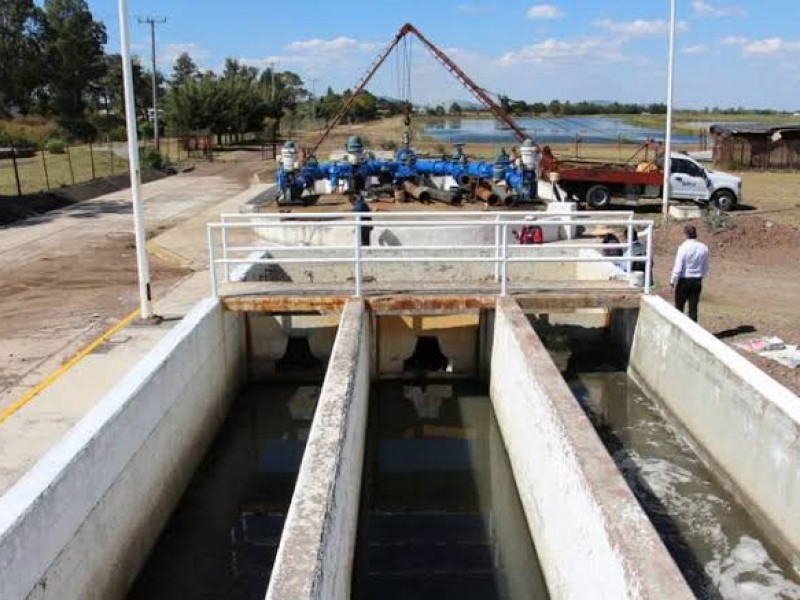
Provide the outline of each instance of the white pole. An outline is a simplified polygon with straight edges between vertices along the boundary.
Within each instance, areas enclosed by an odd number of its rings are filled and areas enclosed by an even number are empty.
[[[129,160],[129,164],[133,209],[135,240],[140,300],[140,319],[146,320],[154,317],[151,305],[151,292],[148,260],[145,247],[146,239],[140,187],[140,171],[132,70],[129,41],[129,26],[126,0],[118,0],[121,50],[125,99],[125,107]]]
[[[670,19],[669,51],[668,66],[667,109],[665,137],[664,160],[664,171],[663,194],[662,209],[664,218],[668,219],[669,203],[669,197],[671,169],[671,160],[672,142],[671,138],[672,128],[672,119],[674,96],[675,39],[676,29],[676,0],[670,0],[671,4]]]

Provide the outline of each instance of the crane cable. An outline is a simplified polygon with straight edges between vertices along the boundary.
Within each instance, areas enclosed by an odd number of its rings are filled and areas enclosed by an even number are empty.
[[[404,145],[410,144],[411,138],[411,113],[412,109],[411,102],[412,95],[411,84],[412,44],[413,40],[408,37],[403,37],[402,51],[400,47],[397,52],[402,52],[402,72],[401,76],[402,82],[401,98],[403,105],[403,141]]]

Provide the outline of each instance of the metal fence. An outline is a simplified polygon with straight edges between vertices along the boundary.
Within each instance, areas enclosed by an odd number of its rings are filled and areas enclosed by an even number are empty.
[[[265,293],[277,290],[302,293],[310,290],[307,282],[301,281],[303,275],[314,281],[314,271],[296,272],[277,279],[266,277],[257,285],[241,286],[251,278],[254,267],[290,269],[298,265],[317,267],[322,274],[338,280],[337,290],[358,296],[414,289],[420,291],[448,283],[453,290],[470,288],[470,281],[457,279],[464,273],[455,273],[456,281],[442,282],[442,269],[451,269],[456,265],[481,265],[489,270],[481,288],[483,292],[503,295],[537,288],[537,282],[508,276],[514,265],[557,264],[556,268],[574,263],[607,265],[604,273],[592,278],[595,287],[604,287],[603,280],[616,279],[640,286],[649,294],[652,286],[652,264],[653,222],[636,220],[631,212],[617,213],[611,218],[608,213],[586,212],[563,214],[540,212],[464,212],[316,213],[222,215],[220,221],[206,226],[212,294]],[[390,264],[406,278],[396,281],[382,281],[382,286],[367,288],[366,267]],[[579,232],[593,227],[612,228],[621,233],[622,240],[600,242],[594,237],[580,237]],[[539,227],[546,241],[539,244],[521,244],[520,233],[526,227]],[[381,231],[377,245],[365,244],[365,240],[373,230]],[[588,281],[570,281],[572,290],[592,287]],[[414,268],[421,263],[444,266],[427,271]],[[641,275],[633,275],[635,263],[643,266]],[[636,252],[638,230],[645,238]],[[344,269],[337,275],[329,272],[334,265]]]

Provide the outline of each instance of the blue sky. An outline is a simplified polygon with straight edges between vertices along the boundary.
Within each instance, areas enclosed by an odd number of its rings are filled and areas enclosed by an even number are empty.
[[[271,62],[300,74],[308,83],[313,77],[318,94],[329,85],[338,91],[355,84],[374,58],[404,22],[411,21],[485,89],[525,100],[610,100],[649,102],[665,100],[669,0],[554,0],[550,2],[459,0],[407,0],[400,2],[349,0],[337,3],[326,0],[230,0],[224,3],[205,0],[129,0],[133,51],[149,58],[149,29],[135,21],[135,16],[164,15],[169,20],[158,28],[159,68],[168,72],[176,56],[186,49],[203,68],[218,69],[228,55],[262,68]],[[682,107],[742,106],[800,110],[800,3],[796,0],[678,0],[678,20],[676,104]],[[411,43],[412,101],[422,103],[471,97],[415,42]],[[117,0],[88,0],[92,12],[108,27],[110,51],[119,51]],[[398,97],[399,62],[391,56],[370,88],[375,93]]]

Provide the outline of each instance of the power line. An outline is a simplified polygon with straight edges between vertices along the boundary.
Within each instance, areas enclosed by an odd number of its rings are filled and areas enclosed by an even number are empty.
[[[156,47],[155,26],[158,24],[163,24],[167,21],[166,17],[148,17],[144,18],[140,17],[137,21],[141,24],[149,24],[151,31],[152,76],[153,119],[154,129],[154,142],[156,150],[160,150],[159,130],[158,107],[157,69],[156,52]]]

